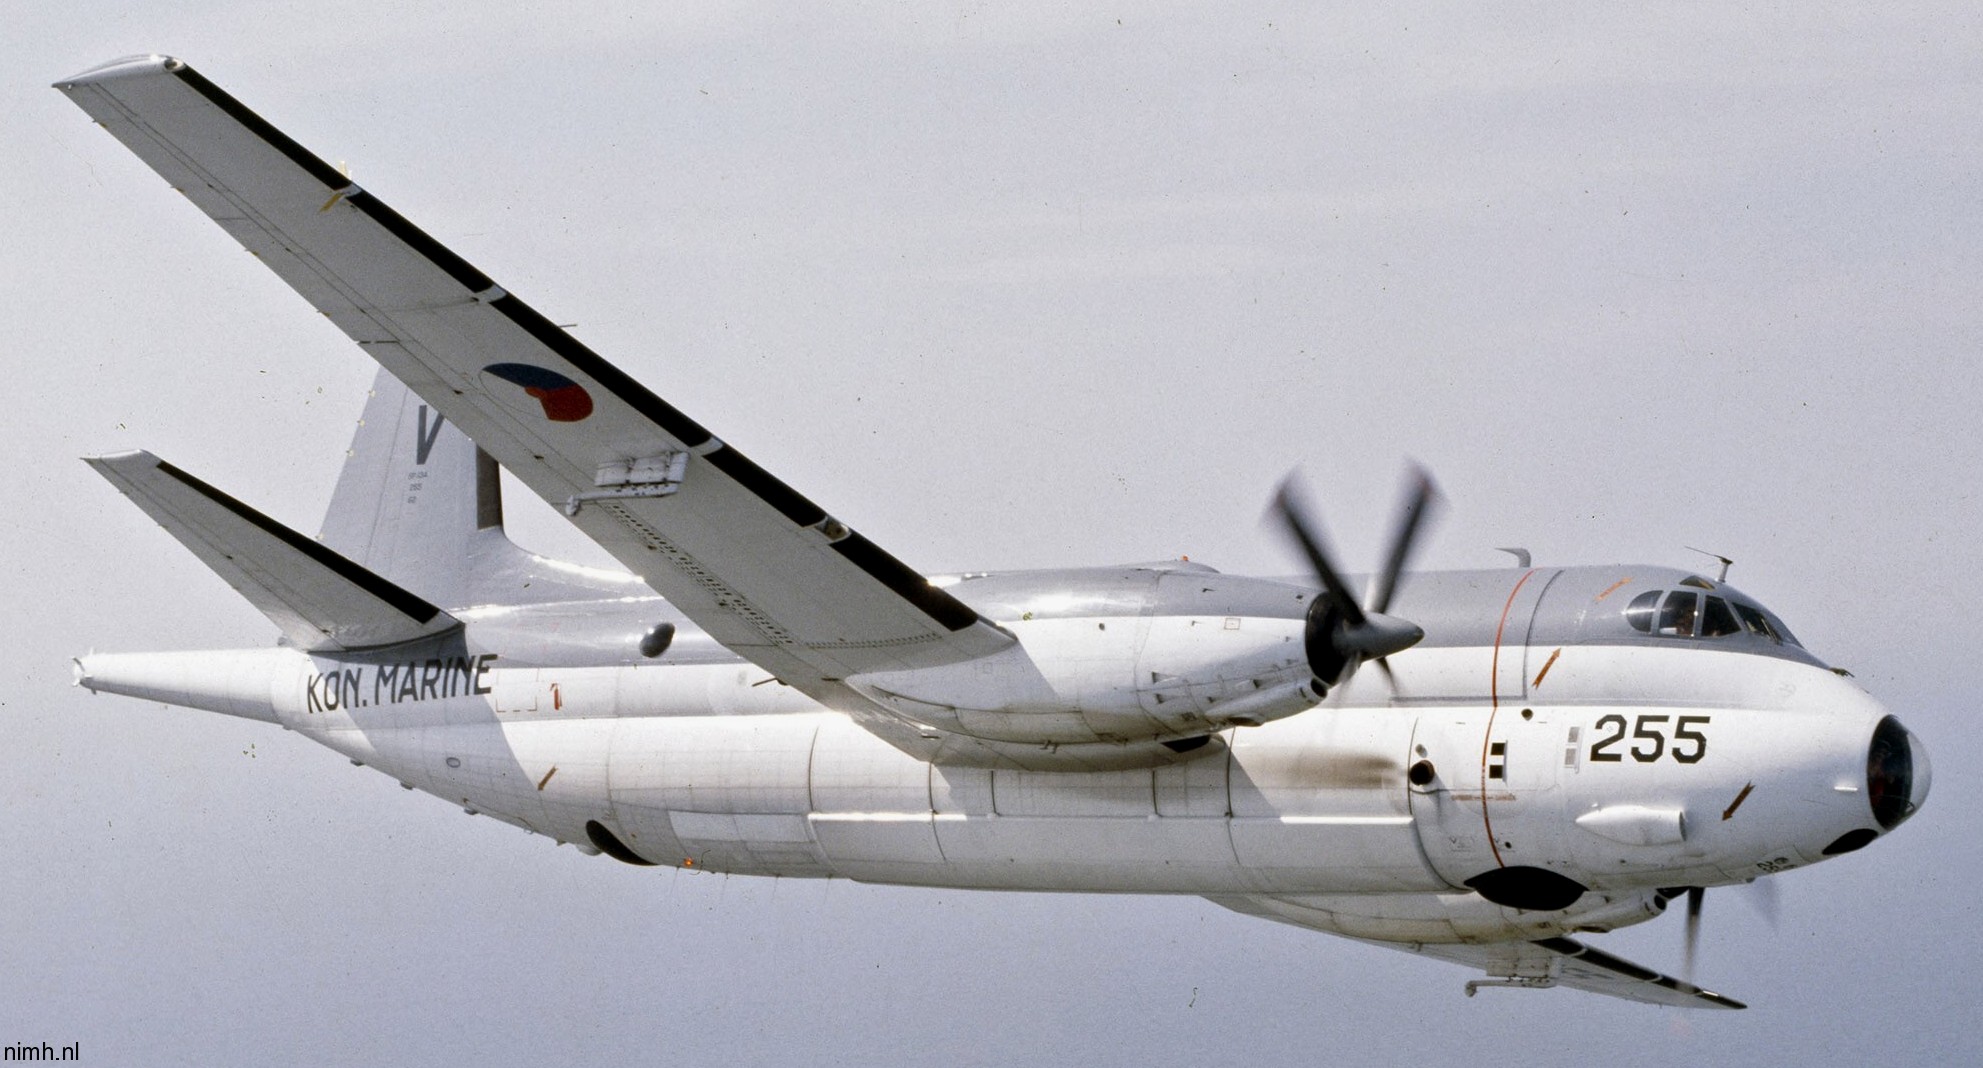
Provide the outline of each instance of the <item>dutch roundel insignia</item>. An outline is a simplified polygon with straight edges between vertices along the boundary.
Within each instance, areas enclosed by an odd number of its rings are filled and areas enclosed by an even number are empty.
[[[576,382],[552,370],[532,365],[517,363],[499,363],[483,367],[484,373],[514,384],[541,404],[543,415],[549,420],[559,422],[575,422],[583,420],[592,414],[594,405],[589,393]]]

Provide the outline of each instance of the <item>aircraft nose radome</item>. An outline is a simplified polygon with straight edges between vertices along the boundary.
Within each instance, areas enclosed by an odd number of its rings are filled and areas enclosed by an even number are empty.
[[[1909,739],[1914,766],[1914,782],[1911,796],[1912,806],[1916,811],[1921,807],[1929,793],[1932,777],[1932,767],[1926,748],[1910,730]]]
[[[1901,725],[1896,717],[1890,715],[1883,718],[1874,730],[1867,761],[1868,796],[1876,820],[1883,830],[1891,831],[1912,815],[1926,799],[1932,774],[1925,749],[1914,734]]]
[[[1860,849],[1902,824],[1916,812],[1927,797],[1931,774],[1925,746],[1892,715],[1886,715],[1874,726],[1866,751],[1864,770],[1865,796],[1870,812],[1859,810],[1872,818],[1873,826],[1861,825],[1842,834],[1822,850],[1823,856],[1836,856]]]

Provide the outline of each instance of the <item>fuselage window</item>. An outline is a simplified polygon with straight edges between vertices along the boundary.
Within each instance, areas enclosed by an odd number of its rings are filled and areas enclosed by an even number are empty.
[[[1699,595],[1690,591],[1678,590],[1669,594],[1661,606],[1657,627],[1658,634],[1691,638],[1695,633]]]
[[[1700,628],[1701,636],[1711,638],[1739,633],[1742,628],[1725,600],[1715,596],[1707,596]]]
[[[1650,634],[1656,606],[1662,591],[1654,590],[1639,595],[1630,602],[1625,611],[1626,620],[1636,631]]]

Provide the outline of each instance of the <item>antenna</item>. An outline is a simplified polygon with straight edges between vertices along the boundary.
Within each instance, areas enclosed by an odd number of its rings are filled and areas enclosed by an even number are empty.
[[[1528,549],[1517,547],[1498,547],[1497,551],[1511,554],[1516,558],[1518,567],[1524,569],[1531,568],[1531,554]]]
[[[1719,561],[1721,566],[1716,582],[1725,584],[1728,571],[1734,561],[1722,555],[1690,546],[1685,546],[1688,550],[1708,556]]]

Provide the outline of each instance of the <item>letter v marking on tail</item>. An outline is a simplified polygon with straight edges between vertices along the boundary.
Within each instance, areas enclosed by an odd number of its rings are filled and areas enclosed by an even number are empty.
[[[445,421],[444,417],[434,415],[431,431],[429,427],[429,407],[423,404],[418,407],[418,424],[416,440],[416,464],[425,465]]]

